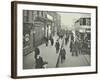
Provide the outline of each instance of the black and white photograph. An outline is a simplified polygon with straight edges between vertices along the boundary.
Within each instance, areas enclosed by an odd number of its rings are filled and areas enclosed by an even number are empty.
[[[23,10],[23,69],[31,69],[46,68],[50,68],[69,67],[75,67],[86,66],[90,66],[91,64],[91,25],[91,14],[87,13],[79,13],[63,12],[59,12],[43,11],[27,10]]]
[[[29,77],[34,77],[55,76],[72,75],[77,74],[86,74],[97,73],[97,6],[76,5],[62,4],[43,3],[27,2],[18,2],[14,1],[16,2],[12,2],[12,51],[12,75],[14,78]]]

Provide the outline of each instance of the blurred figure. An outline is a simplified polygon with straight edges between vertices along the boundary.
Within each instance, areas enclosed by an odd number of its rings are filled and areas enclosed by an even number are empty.
[[[65,60],[66,58],[66,52],[63,46],[60,51],[61,61],[62,64]]]
[[[69,35],[67,34],[66,33],[65,41],[65,45],[67,45],[69,39]]]
[[[82,51],[82,41],[80,39],[78,43],[79,44],[78,47],[78,53],[81,54],[82,53],[81,49]]]
[[[78,56],[78,42],[76,41],[72,43],[72,56]]]
[[[75,43],[71,41],[71,45],[70,43],[71,47],[72,56],[74,56],[75,48]]]
[[[51,37],[50,39],[51,43],[52,47],[54,43],[54,39]]]
[[[60,46],[60,44],[58,40],[57,40],[55,44],[56,49],[56,53],[58,53]]]
[[[67,30],[65,40],[65,45],[67,45],[69,38],[69,34]]]
[[[72,32],[71,36],[71,40],[74,41],[74,37]]]
[[[45,68],[48,63],[45,61],[42,60],[44,59],[40,56],[40,52],[39,48],[35,48],[35,61],[36,63],[35,68]]]
[[[74,42],[74,38],[73,33],[71,33],[71,37],[70,46],[70,52],[72,52],[72,47]]]
[[[79,41],[77,39],[75,42],[75,47],[76,45],[75,50],[75,55],[78,56],[79,46]]]
[[[71,39],[70,46],[70,52],[72,52],[73,41]]]
[[[45,43],[47,47],[48,45],[48,38],[46,37],[44,37]]]

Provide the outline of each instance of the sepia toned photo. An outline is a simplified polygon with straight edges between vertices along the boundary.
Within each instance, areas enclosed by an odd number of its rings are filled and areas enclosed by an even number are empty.
[[[12,21],[12,34],[12,39],[11,44],[12,42],[11,68],[11,74],[12,78],[24,78],[37,77],[58,76],[71,75],[88,74],[97,73],[97,6],[77,5],[61,4],[45,3],[29,2],[17,1],[13,1],[11,6],[12,14],[11,23]]]
[[[63,12],[59,12],[43,11],[25,10],[23,10],[23,69],[33,69],[44,68],[48,68],[71,67],[90,66],[91,64],[91,14],[87,13],[79,13]]]

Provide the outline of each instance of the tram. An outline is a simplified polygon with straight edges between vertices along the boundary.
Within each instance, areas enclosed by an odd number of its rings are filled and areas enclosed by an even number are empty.
[[[78,19],[75,23],[75,27],[77,27],[77,28],[75,33],[78,38],[81,42],[82,46],[82,48],[81,48],[83,53],[90,53],[91,45],[91,18],[89,17],[86,17]]]

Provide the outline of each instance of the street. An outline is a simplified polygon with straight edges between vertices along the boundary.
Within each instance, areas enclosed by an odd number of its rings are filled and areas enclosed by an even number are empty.
[[[69,36],[69,40],[66,46],[65,44],[64,47],[66,51],[66,59],[62,64],[59,60],[59,64],[58,67],[75,67],[86,66],[90,66],[90,55],[88,54],[78,54],[78,56],[72,56],[72,52],[71,54],[69,46],[70,46],[70,38]],[[47,67],[48,68],[55,68],[56,66],[59,54],[60,53],[56,53],[55,43],[58,38],[58,36],[56,35],[52,38],[54,39],[54,43],[52,47],[50,41],[48,45],[47,48],[45,44],[43,44],[39,46],[40,52],[40,54],[43,58],[43,60],[48,62]],[[25,56],[23,56],[23,65],[24,67],[22,68],[27,69],[34,69],[35,67],[34,50],[33,52]],[[59,39],[60,47],[63,41],[63,39]]]
[[[88,54],[78,54],[78,56],[72,56],[72,52],[71,54],[69,46],[70,44],[70,39],[69,37],[69,41],[67,45],[64,45],[64,47],[66,51],[66,61],[65,59],[64,63],[60,63],[59,61],[59,67],[75,67],[86,66],[90,66],[90,55]]]

